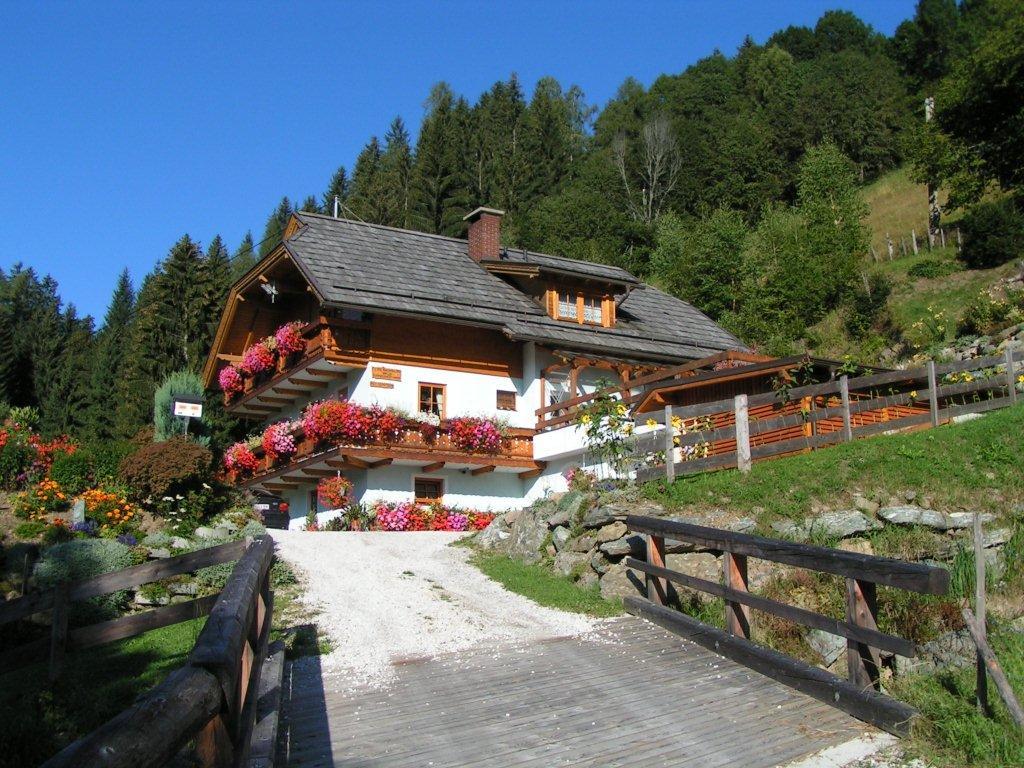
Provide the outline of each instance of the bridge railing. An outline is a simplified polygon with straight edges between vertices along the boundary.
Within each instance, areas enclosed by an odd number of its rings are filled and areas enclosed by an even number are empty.
[[[712,528],[677,521],[630,515],[624,519],[629,530],[646,536],[646,559],[626,558],[627,566],[645,574],[646,598],[626,597],[626,609],[734,660],[890,732],[905,736],[916,711],[910,706],[880,694],[881,651],[914,658],[918,649],[910,640],[878,631],[876,589],[878,585],[924,594],[944,595],[949,589],[949,572],[943,568]],[[748,556],[845,578],[846,618],[837,619],[748,592]],[[848,680],[751,642],[750,621],[751,608],[847,639]],[[666,540],[682,542],[722,554],[723,580],[719,583],[671,570],[665,566]],[[669,607],[672,583],[722,598],[725,602],[725,632]]]
[[[261,668],[267,651],[273,607],[273,595],[270,589],[270,568],[273,557],[273,541],[269,535],[256,538],[241,555],[197,639],[187,665],[173,672],[159,685],[102,726],[72,744],[44,764],[43,768],[158,768],[168,763],[190,742],[194,742],[198,764],[204,768],[223,768],[246,765],[255,715]]]

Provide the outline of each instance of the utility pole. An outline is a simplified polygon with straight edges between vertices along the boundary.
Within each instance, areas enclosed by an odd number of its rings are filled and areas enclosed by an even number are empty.
[[[933,180],[929,179],[927,186],[928,202],[928,221],[929,237],[930,245],[939,230],[940,224],[940,210],[938,202],[938,197],[937,188]],[[933,96],[925,97],[925,120],[927,124],[934,119],[934,112],[935,100]]]

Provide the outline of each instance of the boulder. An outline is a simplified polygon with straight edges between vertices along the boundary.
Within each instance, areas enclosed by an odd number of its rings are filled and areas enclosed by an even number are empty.
[[[635,557],[642,557],[646,550],[646,545],[643,537],[637,533],[629,536],[624,536],[617,540],[601,544],[599,548],[607,557],[622,557],[627,555],[631,555]]]
[[[859,511],[871,516],[877,513],[880,506],[878,503],[859,494],[854,496],[853,501],[854,507]]]
[[[219,526],[214,529],[214,538],[221,539],[229,539],[233,532],[225,527]]]
[[[596,548],[598,543],[596,535],[590,534],[584,534],[568,542],[567,547],[570,551],[582,553],[588,552]]]
[[[864,513],[856,510],[845,510],[825,513],[817,517],[807,519],[800,523],[785,520],[772,522],[771,528],[784,537],[799,541],[805,541],[818,535],[827,538],[845,538],[881,527],[880,523],[867,517]]]
[[[983,547],[988,548],[998,547],[1007,543],[1013,535],[1013,530],[1006,528],[999,528],[983,532]]]
[[[588,501],[586,495],[579,491],[569,491],[560,498],[557,503],[556,514],[560,517],[567,516],[565,522],[559,524],[571,523],[580,519],[586,506]],[[553,517],[549,516],[548,521],[550,526]]]
[[[673,570],[717,583],[721,580],[721,565],[719,560],[714,554],[707,552],[695,552],[697,553],[666,554],[665,561],[667,569]]]
[[[973,528],[974,512],[953,512],[946,515],[948,523],[947,529],[962,529]],[[992,522],[995,518],[993,514],[984,513],[980,515],[982,524]]]
[[[557,511],[547,518],[547,525],[550,527],[562,527],[570,525],[572,523],[571,516],[568,511]]]
[[[587,570],[581,575],[577,581],[577,585],[584,589],[590,590],[598,587],[599,583],[599,578],[597,574],[590,570]]]
[[[642,596],[645,592],[644,582],[640,575],[630,570],[622,562],[610,566],[600,580],[601,597],[611,600],[632,596]]]
[[[591,510],[585,514],[582,520],[583,527],[588,529],[599,528],[615,522],[616,518],[615,514],[610,511],[611,507],[600,507]]]
[[[665,511],[664,507],[648,499],[618,501],[602,505],[601,509],[614,518],[620,518],[630,515],[665,517]]]
[[[809,631],[806,637],[806,642],[821,658],[825,666],[831,666],[846,648],[847,644],[844,638],[817,629]]]
[[[217,523],[216,527],[224,529],[232,533],[238,530],[238,525],[231,521],[232,520],[224,519]]]
[[[177,549],[188,549],[191,545],[188,539],[181,537],[176,537],[171,538],[170,547]]]
[[[591,555],[590,562],[591,567],[597,574],[603,574],[607,571],[611,564],[609,560],[600,552],[595,552]]]
[[[196,596],[198,589],[195,582],[172,582],[168,588],[172,595]]]
[[[869,540],[861,538],[851,538],[838,543],[837,548],[844,551],[868,555],[874,555],[873,546]]]
[[[945,634],[934,640],[918,646],[918,656],[912,659],[896,655],[895,660],[897,674],[902,674],[961,668],[974,664],[976,657],[976,650],[967,628]]]
[[[920,525],[940,530],[947,530],[950,526],[948,519],[943,513],[914,506],[889,506],[880,509],[877,514],[889,523],[904,525]]]
[[[566,543],[571,538],[571,532],[566,526],[557,526],[552,534],[552,542],[557,550],[563,549]]]
[[[489,526],[477,534],[475,541],[482,549],[492,550],[502,548],[505,542],[511,537],[510,525],[506,522],[507,516],[499,516],[494,519]]]
[[[511,526],[508,539],[504,542],[503,549],[509,556],[530,563],[535,563],[541,559],[541,550],[548,536],[548,527],[546,521],[540,519],[534,510],[525,510]]]
[[[598,543],[604,543],[611,542],[621,538],[627,533],[627,528],[624,522],[614,522],[604,526],[597,531],[596,536]]]
[[[557,554],[554,559],[554,568],[563,575],[567,576],[572,575],[574,571],[579,572],[584,566],[588,566],[590,558],[587,554],[568,551],[564,551]]]
[[[217,532],[212,528],[205,526],[201,526],[195,529],[194,534],[195,538],[208,539],[218,538]]]
[[[168,549],[160,548],[149,548],[149,557],[152,559],[165,559],[171,557],[171,553]]]
[[[516,509],[507,512],[503,515],[505,522],[510,526],[522,515],[523,511],[522,509]]]
[[[757,524],[755,520],[751,518],[742,518],[737,520],[732,521],[725,526],[726,529],[734,532],[745,533],[752,533],[756,530]]]

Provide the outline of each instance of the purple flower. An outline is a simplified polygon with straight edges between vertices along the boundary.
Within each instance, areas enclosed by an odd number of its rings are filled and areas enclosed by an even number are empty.
[[[87,536],[94,537],[98,534],[98,525],[94,520],[86,519],[86,520],[74,523],[71,527],[71,531],[75,533],[81,533]]]
[[[133,547],[137,545],[138,541],[134,535],[130,534],[122,534],[116,537],[116,541],[130,547]]]

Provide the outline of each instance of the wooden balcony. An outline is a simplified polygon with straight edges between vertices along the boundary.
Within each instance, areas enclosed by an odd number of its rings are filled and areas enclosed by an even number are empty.
[[[370,332],[368,323],[333,321],[313,323],[303,329],[302,334],[307,341],[307,349],[302,353],[279,359],[276,370],[246,378],[243,391],[232,398],[224,397],[227,411],[240,416],[261,420],[270,418],[299,401],[326,389],[333,380],[346,376],[349,370],[366,366],[369,359],[370,345]]]
[[[257,449],[261,465],[251,477],[240,477],[228,472],[228,480],[246,487],[259,486],[274,492],[295,490],[301,487],[313,487],[321,477],[332,476],[340,470],[371,470],[391,465],[409,466],[420,472],[431,473],[444,468],[466,470],[473,475],[501,472],[516,473],[523,479],[538,476],[546,464],[533,460],[533,430],[510,428],[497,453],[468,452],[453,444],[443,425],[432,439],[426,438],[418,428],[405,429],[396,441],[353,444],[329,444],[317,443],[302,436],[296,436],[296,453],[286,460],[272,463]]]

